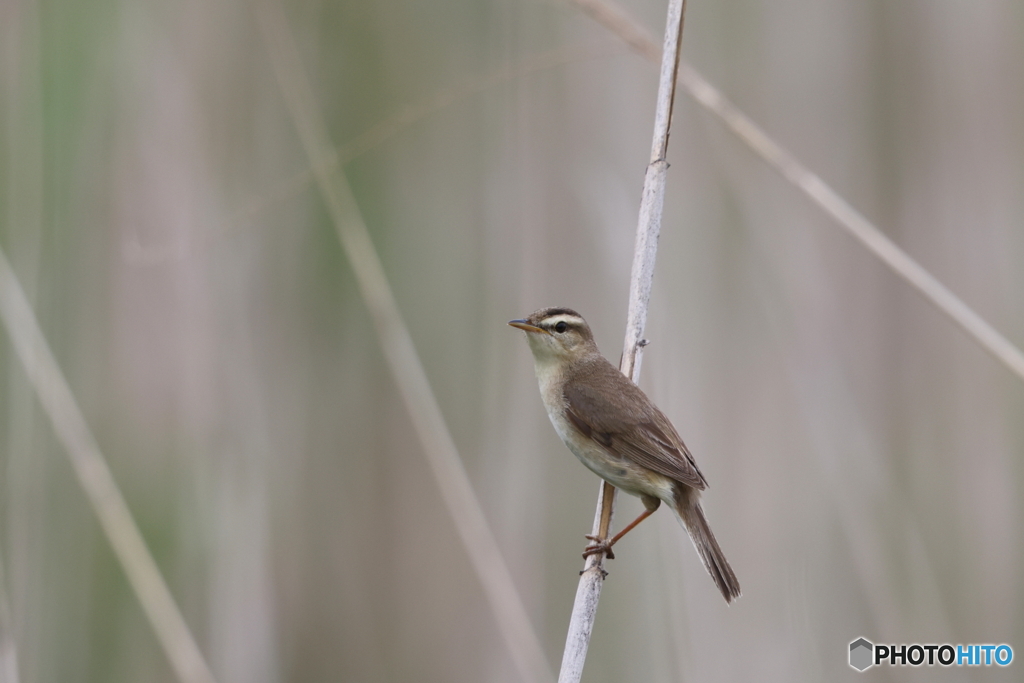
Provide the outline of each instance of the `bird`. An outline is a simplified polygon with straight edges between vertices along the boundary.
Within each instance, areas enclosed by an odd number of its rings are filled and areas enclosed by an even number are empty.
[[[602,355],[584,318],[573,309],[557,307],[538,310],[525,318],[512,320],[508,324],[525,332],[534,360],[535,371],[545,409],[555,430],[571,452],[589,469],[614,487],[640,498],[646,510],[609,540],[587,535],[593,543],[586,548],[584,557],[601,552],[610,559],[615,558],[611,547],[664,503],[672,510],[689,536],[703,564],[728,604],[741,595],[739,582],[709,526],[700,503],[701,494],[708,486],[692,455],[665,414],[637,386]]]

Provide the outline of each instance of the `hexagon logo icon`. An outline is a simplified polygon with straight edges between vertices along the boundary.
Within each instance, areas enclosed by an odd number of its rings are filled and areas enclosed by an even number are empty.
[[[852,668],[862,672],[873,665],[873,644],[862,637],[850,643],[849,663]]]

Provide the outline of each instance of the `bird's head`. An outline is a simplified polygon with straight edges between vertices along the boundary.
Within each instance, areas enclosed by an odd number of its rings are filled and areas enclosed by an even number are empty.
[[[576,311],[566,308],[547,308],[535,312],[523,319],[509,321],[509,325],[524,330],[537,364],[556,363],[560,364],[575,361],[598,351],[593,335],[587,323]]]

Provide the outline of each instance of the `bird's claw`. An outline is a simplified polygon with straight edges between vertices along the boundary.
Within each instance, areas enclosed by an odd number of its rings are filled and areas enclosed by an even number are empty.
[[[594,543],[586,547],[582,556],[586,558],[591,555],[600,554],[604,554],[607,559],[616,559],[611,547],[607,540],[595,535],[585,535],[585,538],[594,542]]]
[[[608,572],[602,568],[600,568],[602,579],[606,579],[608,575]],[[587,570],[580,570],[578,575],[582,576],[585,572]]]

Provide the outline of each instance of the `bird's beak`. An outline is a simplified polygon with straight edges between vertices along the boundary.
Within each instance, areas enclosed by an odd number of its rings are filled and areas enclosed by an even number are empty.
[[[508,325],[521,329],[527,332],[550,334],[547,330],[533,325],[524,319],[516,319],[508,322]]]

